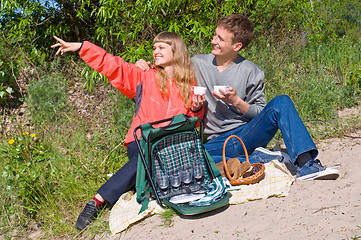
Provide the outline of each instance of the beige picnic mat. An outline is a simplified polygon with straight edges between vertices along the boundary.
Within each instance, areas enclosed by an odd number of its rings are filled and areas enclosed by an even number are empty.
[[[284,164],[276,160],[273,160],[265,165],[265,178],[258,183],[250,185],[231,186],[227,191],[231,193],[230,204],[240,204],[250,200],[265,199],[271,197],[283,197],[288,195],[291,186],[295,179],[285,166]],[[138,204],[136,200],[136,195],[132,192],[128,192],[123,194],[113,207],[110,213],[109,223],[110,229],[113,235],[117,233],[121,232],[131,225],[145,218],[154,214],[160,213],[164,210],[154,201],[149,202],[148,209],[140,214],[138,214],[142,204]]]

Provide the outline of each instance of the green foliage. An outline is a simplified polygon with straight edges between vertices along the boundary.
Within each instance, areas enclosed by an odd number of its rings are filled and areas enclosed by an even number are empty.
[[[47,187],[45,183],[39,182],[39,188],[44,194],[45,200],[35,209],[31,209],[34,214],[22,217],[21,219],[33,220],[42,225],[47,234],[51,236],[64,236],[67,238],[73,234],[78,234],[74,228],[74,223],[81,209],[84,205],[94,194],[99,187],[127,161],[127,158],[123,144],[124,137],[129,127],[131,117],[134,112],[134,105],[128,98],[128,102],[117,90],[106,91],[107,95],[103,100],[103,106],[98,113],[91,112],[89,119],[85,118],[68,106],[67,117],[62,121],[56,124],[46,125],[41,125],[42,130],[38,130],[40,136],[44,136],[45,147],[48,153],[49,159],[47,160],[55,170],[55,174],[48,177],[48,182],[56,183],[56,194],[47,191]],[[28,206],[21,205],[16,207],[27,211]],[[22,222],[18,219],[13,221],[13,225],[17,225]],[[102,124],[103,130],[99,129],[99,124]],[[17,181],[12,185],[19,185]],[[99,106],[97,101],[94,105]],[[3,169],[0,166],[0,173]]]
[[[169,208],[167,208],[161,213],[160,214],[161,218],[162,216],[162,225],[164,226],[171,227],[173,223],[173,219],[176,214],[173,209]]]
[[[322,19],[318,17],[313,8],[317,6],[310,6],[309,1],[280,1],[276,0],[268,1],[245,1],[241,3],[235,0],[219,1],[212,0],[198,1],[192,0],[186,1],[150,0],[137,0],[135,4],[130,4],[126,1],[119,1],[108,0],[97,6],[89,4],[93,8],[91,16],[96,19],[95,35],[93,39],[113,52],[116,50],[129,61],[134,61],[140,58],[146,57],[149,52],[151,42],[155,35],[163,30],[178,32],[188,44],[193,44],[205,40],[209,42],[213,34],[217,21],[224,16],[233,13],[244,13],[250,16],[257,27],[257,33],[262,34],[268,33],[278,35],[281,33],[284,35],[292,31],[307,31],[311,33],[322,30],[320,26],[324,26]],[[146,44],[146,48],[142,49],[142,44]]]
[[[351,87],[359,88],[360,90],[361,86],[361,62],[360,62],[353,64],[350,69],[349,78],[347,82]]]
[[[298,34],[307,32],[306,36],[312,41],[316,32],[321,35],[316,40],[322,39],[321,32],[326,25],[313,9],[317,6],[310,6],[309,1],[288,1],[270,0],[254,1],[250,0],[241,2],[234,0],[220,1],[210,0],[200,1],[192,0],[186,1],[150,0],[138,0],[133,5],[126,1],[119,1],[107,0],[96,6],[87,1],[81,2],[92,9],[91,17],[95,19],[95,34],[92,40],[98,43],[113,54],[122,56],[127,61],[134,62],[141,58],[151,61],[152,41],[155,35],[162,31],[173,31],[179,33],[188,45],[199,45],[199,43],[210,43],[217,21],[223,16],[234,13],[246,13],[254,22],[258,35],[276,36],[280,38],[290,33]],[[86,70],[84,74],[87,80],[86,84],[91,88],[97,81],[94,77],[96,73]],[[82,16],[86,10],[80,12],[77,16]],[[200,49],[196,52],[200,54]]]
[[[11,56],[11,52],[9,48],[8,41],[2,36],[0,36],[0,106],[4,106],[6,102],[11,96],[16,88],[14,76],[15,75],[11,74],[14,70],[14,64],[16,67],[16,62],[14,63],[13,59],[9,56]]]
[[[41,81],[32,83],[33,84],[28,85],[28,92],[29,94],[26,103],[28,104],[29,110],[34,122],[40,123],[41,122],[47,122],[55,120],[60,116],[59,113],[63,110],[66,105],[66,82],[60,78],[51,77],[49,78],[43,78]]]
[[[119,1],[111,0],[97,1],[93,0],[39,1],[23,1],[10,0],[1,2],[1,27],[7,38],[17,42],[15,47],[27,54],[27,61],[32,61],[36,66],[39,60],[49,60],[49,47],[53,41],[52,36],[57,35],[64,36],[67,41],[75,41],[90,40],[102,46],[115,55],[119,54],[127,61],[134,62],[141,58],[150,60],[152,49],[152,40],[157,33],[165,30],[174,31],[180,34],[188,45],[197,45],[201,43],[210,42],[217,22],[221,17],[233,13],[242,13],[248,15],[254,23],[257,35],[277,40],[290,35],[295,37],[302,35],[305,40],[315,42],[338,35],[352,35],[355,40],[360,39],[360,11],[357,0],[350,0],[341,2],[334,0],[320,2],[301,0],[302,1],[289,0],[285,1],[275,0],[248,1],[226,0],[219,1],[213,0],[198,1],[194,0],[183,1],[155,0]],[[90,88],[98,82],[91,70],[87,70],[83,73],[86,77],[86,85]]]
[[[37,136],[25,132],[9,134],[5,141],[0,142],[0,171],[3,176],[0,182],[0,191],[4,193],[0,201],[4,203],[0,213],[1,233],[6,233],[16,227],[27,227],[32,220],[41,225],[48,236],[55,236],[68,238],[72,234],[76,235],[74,224],[81,208],[94,194],[99,187],[128,160],[122,142],[125,136],[124,127],[115,126],[102,132],[90,131],[96,123],[92,118],[92,124],[86,123],[85,119],[78,119],[78,115],[69,111],[69,122],[50,126],[37,130]],[[108,122],[107,116],[102,120]]]
[[[258,64],[265,72],[266,96],[268,100],[280,94],[287,94],[293,99],[303,121],[321,121],[323,122],[337,120],[336,110],[340,108],[349,107],[355,105],[359,100],[360,88],[359,83],[360,79],[359,70],[361,59],[360,53],[354,50],[361,47],[361,42],[355,43],[344,37],[327,44],[308,44],[302,43],[302,39],[290,39],[284,38],[282,42],[277,42],[273,43],[272,40],[259,40],[256,46],[254,43],[249,49],[244,50],[246,57]]]
[[[11,94],[13,91],[14,90],[10,87],[7,87],[6,89],[2,86],[0,86],[0,105],[1,103],[1,102],[6,96]],[[5,74],[2,72],[0,72],[0,74]]]
[[[28,214],[32,215],[36,214],[37,210],[41,207],[41,203],[46,200],[46,194],[54,194],[56,186],[56,183],[48,180],[57,172],[54,168],[49,160],[51,157],[45,145],[41,143],[34,133],[30,134],[28,132],[24,132],[22,136],[16,135],[8,141],[8,146],[2,147],[0,152],[1,156],[4,160],[2,163],[4,169],[2,173],[3,180],[7,191],[11,194],[8,194],[17,196],[25,202],[25,208]],[[15,211],[13,214],[17,214]],[[10,218],[14,218],[12,215]]]
[[[347,36],[351,38],[353,42],[359,41],[361,34],[361,11],[360,4],[358,0],[349,0],[345,1],[333,0],[327,0],[325,4],[320,6],[319,11],[320,13],[327,22],[327,23],[336,35],[340,37]]]
[[[87,65],[82,69],[81,76],[85,78],[86,82],[85,83],[85,87],[90,91],[94,90],[93,89],[93,86],[97,84],[99,81],[103,81],[104,82],[104,86],[108,81],[108,79],[103,75],[96,71],[95,71]]]

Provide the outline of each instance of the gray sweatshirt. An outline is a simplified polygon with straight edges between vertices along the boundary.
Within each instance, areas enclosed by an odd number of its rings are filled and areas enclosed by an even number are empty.
[[[216,65],[215,57],[212,53],[205,55],[197,55],[192,58],[192,60],[195,70],[197,82],[199,86],[203,86],[207,88],[206,99],[208,106],[204,119],[205,128],[204,132],[208,137],[210,139],[223,133],[229,131],[247,123],[252,119],[263,109],[266,104],[263,81],[264,77],[264,73],[257,65],[250,61],[239,55],[235,61],[223,71],[219,72]],[[243,114],[231,104],[227,104],[222,101],[217,99],[212,95],[211,91],[213,91],[215,85],[225,85],[235,88],[237,95],[250,105],[248,112]]]

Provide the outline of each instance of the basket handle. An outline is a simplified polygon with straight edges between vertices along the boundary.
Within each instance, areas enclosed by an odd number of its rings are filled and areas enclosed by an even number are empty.
[[[223,145],[223,155],[222,153],[223,159],[223,163],[225,171],[226,177],[231,181],[237,180],[232,178],[229,172],[227,165],[225,153],[226,145],[229,139],[231,139],[233,137],[237,138],[239,140],[243,147],[245,153],[246,159],[246,160],[249,164],[249,158],[247,150],[244,143],[243,142],[239,137],[235,135],[230,135],[225,141]]]

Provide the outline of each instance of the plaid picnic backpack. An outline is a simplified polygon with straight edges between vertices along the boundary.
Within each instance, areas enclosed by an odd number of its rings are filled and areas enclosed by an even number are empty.
[[[215,163],[203,146],[201,136],[203,136],[203,125],[199,118],[195,117],[192,118],[183,114],[167,119],[142,125],[135,129],[134,134],[139,151],[136,182],[137,201],[143,204],[140,212],[144,211],[147,207],[150,198],[156,199],[157,203],[163,207],[167,206],[184,215],[193,215],[213,210],[221,207],[227,205],[229,201],[229,197],[226,192],[226,187]],[[139,141],[136,136],[137,131],[141,131],[141,136]],[[200,126],[199,131],[197,129],[198,122]]]

